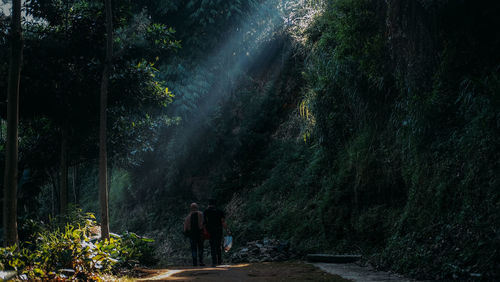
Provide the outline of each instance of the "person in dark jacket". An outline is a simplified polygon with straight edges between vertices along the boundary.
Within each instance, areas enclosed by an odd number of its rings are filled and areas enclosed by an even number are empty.
[[[207,230],[210,235],[209,243],[210,242],[212,262],[212,266],[216,266],[218,264],[222,264],[222,242],[223,228],[227,230],[227,226],[225,220],[225,216],[224,212],[216,208],[216,199],[210,199],[208,207],[203,214],[204,216],[204,223]]]
[[[191,213],[185,218],[184,225],[184,233],[189,237],[190,241],[190,245],[192,254],[193,267],[198,265],[197,259],[199,259],[199,265],[204,266],[203,259],[203,247],[202,230],[204,225],[203,220],[203,214],[198,210],[198,206],[196,203],[192,203],[190,206]]]

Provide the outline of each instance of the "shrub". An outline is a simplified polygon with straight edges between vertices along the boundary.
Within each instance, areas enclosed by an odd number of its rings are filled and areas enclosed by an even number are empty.
[[[69,213],[68,217],[76,218],[77,225],[67,223],[61,228],[62,218],[56,218],[46,225],[30,221],[26,223],[40,231],[31,235],[32,241],[24,241],[18,246],[13,246],[5,248],[0,248],[0,269],[8,269],[17,271],[20,279],[67,279],[98,280],[100,274],[113,272],[120,268],[133,266],[139,264],[151,264],[156,261],[153,252],[153,248],[151,244],[153,240],[141,237],[133,233],[126,233],[121,236],[113,234],[109,240],[98,240],[94,231],[97,227],[94,215],[90,213],[84,214],[80,211]]]

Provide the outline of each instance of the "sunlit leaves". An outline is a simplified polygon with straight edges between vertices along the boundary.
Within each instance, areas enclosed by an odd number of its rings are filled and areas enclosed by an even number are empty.
[[[43,229],[36,234],[36,240],[32,242],[24,242],[20,248],[13,246],[5,248],[0,248],[0,265],[4,269],[12,269],[16,271],[26,279],[65,279],[92,280],[104,273],[108,273],[113,269],[119,267],[130,267],[140,263],[150,263],[154,261],[152,246],[153,240],[139,236],[133,233],[126,233],[121,236],[113,234],[109,240],[96,240],[95,235],[91,231],[96,226],[94,214],[83,214],[78,211],[71,216],[81,217],[84,221],[84,225],[75,225],[67,224],[62,229],[56,226],[43,226]]]

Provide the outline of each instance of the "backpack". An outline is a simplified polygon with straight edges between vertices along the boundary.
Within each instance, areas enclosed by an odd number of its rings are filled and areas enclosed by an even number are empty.
[[[198,224],[198,214],[197,212],[193,212],[190,216],[190,229],[186,231],[183,232],[184,236],[189,237],[191,237],[191,235],[195,235],[200,233],[199,225]]]
[[[200,232],[199,224],[198,221],[199,217],[198,212],[193,212],[191,215],[190,223],[191,223],[190,233],[193,234],[199,234]]]

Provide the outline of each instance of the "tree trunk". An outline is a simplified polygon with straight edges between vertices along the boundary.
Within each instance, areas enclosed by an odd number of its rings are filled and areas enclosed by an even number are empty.
[[[19,103],[19,91],[23,44],[21,24],[21,0],[12,0],[12,18],[10,35],[11,45],[11,50],[9,74],[8,85],[7,134],[5,158],[4,191],[4,205],[3,218],[4,240],[4,245],[9,246],[18,243],[17,222],[17,187],[18,165],[18,139]]]
[[[72,184],[74,200],[74,204],[77,205],[78,205],[78,195],[76,183],[77,175],[77,168],[78,164],[74,164],[76,165],[72,167]]]
[[[56,194],[55,196],[56,190],[56,186],[54,182],[52,180],[51,198],[51,216],[54,216],[55,214],[55,208]]]
[[[61,137],[61,143],[60,176],[60,214],[66,214],[67,210],[68,196],[68,173],[67,150],[67,127],[65,124],[62,128]]]
[[[107,100],[109,76],[111,66],[112,52],[112,39],[113,35],[112,30],[112,17],[111,0],[105,0],[106,18],[106,32],[107,36],[106,41],[106,59],[103,71],[101,87],[100,108],[100,126],[99,135],[100,139],[99,162],[99,190],[100,198],[101,220],[101,233],[102,239],[109,239],[108,200],[107,175],[107,148],[106,150],[107,117],[106,113],[107,107]]]
[[[50,216],[55,216],[56,214],[56,203],[59,203],[56,193],[58,193],[55,191],[59,191],[58,186],[60,184],[60,180],[59,182],[57,176],[57,171],[54,172],[50,169],[46,169],[46,173],[48,176],[51,184],[51,212]]]

